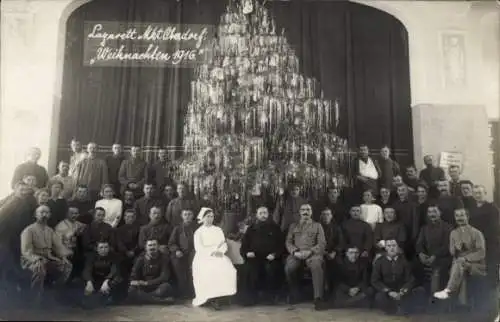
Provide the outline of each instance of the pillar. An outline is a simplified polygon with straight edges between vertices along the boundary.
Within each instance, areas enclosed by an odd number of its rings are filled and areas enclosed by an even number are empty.
[[[68,6],[74,0],[2,0],[1,5],[1,60],[2,64],[1,73],[0,148],[0,197],[5,196],[10,190],[10,181],[16,165],[23,162],[27,148],[31,146],[38,146],[42,152],[40,164],[54,171],[55,162],[48,163],[57,145],[50,144],[55,140],[53,128],[57,128],[58,113],[54,112],[60,99],[60,87],[60,76],[56,73],[61,69],[63,55],[65,20],[61,29],[60,21]]]

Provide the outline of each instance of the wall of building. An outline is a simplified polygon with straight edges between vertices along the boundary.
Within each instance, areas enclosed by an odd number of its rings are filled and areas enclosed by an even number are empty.
[[[42,150],[41,164],[47,166],[50,172],[54,171],[59,109],[65,28],[65,22],[71,11],[90,0],[2,0],[1,5],[1,64],[0,157],[0,197],[8,193],[10,179],[15,166],[24,160],[24,153],[29,146],[39,146]],[[499,115],[499,43],[498,28],[500,7],[493,2],[385,1],[355,0],[360,3],[386,11],[402,21],[408,30],[412,99],[412,106],[431,105],[437,109],[441,106],[471,106],[487,119],[497,119]],[[425,128],[419,123],[414,123],[415,153],[418,167],[422,155],[429,153],[433,154],[448,148],[445,143],[437,146],[424,141],[430,139],[422,135]],[[458,45],[447,51],[442,40],[454,37],[458,39]],[[488,169],[488,160],[473,160],[473,169]],[[477,140],[487,140],[482,130],[477,133]],[[491,190],[492,183],[481,182]]]
[[[374,1],[355,1],[387,11],[403,22],[407,29],[409,37],[410,70],[412,98],[412,108],[415,162],[418,168],[423,167],[423,155],[431,154],[438,160],[441,152],[462,152],[464,157],[463,176],[486,186],[491,201],[494,183],[491,158],[489,153],[488,122],[499,119],[500,107],[499,22],[500,5],[494,2],[480,1],[476,2]]]

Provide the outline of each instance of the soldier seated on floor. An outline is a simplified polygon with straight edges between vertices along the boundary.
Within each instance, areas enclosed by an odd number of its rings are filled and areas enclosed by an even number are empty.
[[[115,299],[116,293],[116,288],[122,280],[119,271],[119,263],[118,258],[115,254],[111,252],[110,246],[108,241],[101,241],[97,243],[95,253],[86,255],[86,262],[82,277],[86,284],[84,291],[84,305],[93,306],[98,306],[112,303]]]
[[[338,256],[336,263],[337,279],[335,295],[335,307],[343,308],[350,307],[358,307],[367,308],[369,305],[373,291],[369,284],[368,263],[366,259],[360,258],[360,250],[355,246],[348,246],[344,256]]]
[[[385,246],[386,248],[386,254],[380,257],[374,264],[371,279],[371,283],[376,291],[375,300],[375,306],[390,314],[395,313],[401,314],[410,312],[422,297],[424,290],[420,287],[414,288],[415,280],[410,265],[404,257],[400,254],[399,247],[396,240],[386,240]]]
[[[169,282],[170,273],[169,264],[169,257],[160,251],[158,241],[154,239],[148,239],[145,245],[145,252],[137,258],[134,264],[130,278],[129,299],[134,302],[157,303],[169,303],[174,301],[172,297],[173,291]]]

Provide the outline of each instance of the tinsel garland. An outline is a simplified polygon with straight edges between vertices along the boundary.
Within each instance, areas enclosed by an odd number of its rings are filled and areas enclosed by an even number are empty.
[[[218,28],[218,36],[204,48],[204,64],[199,65],[195,72],[195,80],[191,82],[191,99],[187,109],[184,130],[184,141],[185,155],[177,167],[176,179],[189,185],[197,197],[201,198],[208,193],[222,210],[237,204],[246,205],[248,191],[255,191],[265,181],[274,193],[280,194],[291,179],[303,184],[306,197],[316,197],[324,192],[328,186],[333,184],[341,186],[345,184],[347,141],[335,135],[339,122],[339,102],[325,99],[318,82],[299,73],[299,61],[293,49],[288,45],[283,31],[278,36],[274,20],[269,17],[267,9],[253,0],[244,0],[246,9],[237,1],[230,2]]]

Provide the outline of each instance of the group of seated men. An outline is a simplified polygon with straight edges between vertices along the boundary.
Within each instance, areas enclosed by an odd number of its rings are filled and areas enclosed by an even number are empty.
[[[421,292],[421,285],[431,299],[445,299],[457,293],[462,303],[466,303],[467,275],[487,276],[496,286],[498,247],[498,212],[495,206],[485,201],[485,189],[470,182],[437,180],[433,186],[435,190],[429,198],[429,185],[424,182],[404,182],[396,175],[391,186],[384,185],[378,190],[362,189],[363,203],[346,201],[338,187],[331,187],[325,199],[310,203],[300,195],[300,184],[291,184],[287,193],[277,198],[263,186],[259,194],[251,196],[249,204],[252,220],[246,220],[237,227],[225,223],[229,249],[228,253],[239,272],[239,292],[245,304],[254,304],[263,285],[264,295],[274,301],[280,292],[282,285],[280,277],[284,276],[288,286],[290,303],[298,301],[305,266],[311,275],[316,309],[329,307],[325,300],[330,297],[336,307],[376,305],[389,311],[405,308],[405,303],[416,303],[411,296]],[[123,215],[115,227],[105,221],[106,209],[96,206],[87,186],[81,184],[74,187],[73,197],[67,201],[60,193],[64,185],[47,183],[53,188],[49,200],[32,202],[34,191],[38,189],[36,173],[24,173],[16,184],[13,195],[0,202],[0,214],[15,214],[0,217],[2,234],[2,261],[20,255],[20,266],[31,277],[31,288],[38,297],[46,285],[56,281],[63,285],[82,278],[85,298],[114,301],[127,297],[132,300],[170,302],[172,297],[189,298],[194,295],[190,267],[194,252],[193,235],[198,226],[192,215],[202,206],[210,206],[211,199],[197,200],[190,198],[185,185],[178,184],[176,197],[173,184],[160,185],[160,196],[154,193],[155,184],[142,182],[143,196],[128,181],[121,191]],[[431,176],[435,172],[431,161],[427,169]],[[32,207],[37,207],[34,224]],[[11,255],[4,256],[6,245]],[[6,219],[15,217],[15,223]]]
[[[349,218],[338,224],[333,211],[326,207],[322,209],[318,221],[313,219],[313,206],[305,201],[299,208],[299,218],[295,219],[285,231],[271,218],[267,206],[258,206],[255,217],[239,225],[239,230],[228,233],[229,253],[239,252],[229,255],[240,273],[241,285],[239,292],[245,304],[254,304],[261,290],[266,298],[276,302],[281,290],[280,274],[284,272],[289,292],[289,301],[293,303],[300,299],[303,268],[307,267],[311,275],[316,309],[328,308],[331,304],[324,299],[331,298],[335,307],[369,306],[373,304],[389,312],[409,310],[408,304],[422,303],[423,286],[431,297],[444,299],[465,289],[467,275],[486,275],[486,244],[483,234],[469,224],[469,211],[464,208],[454,209],[454,222],[448,223],[442,219],[439,207],[434,204],[427,205],[427,223],[422,226],[412,247],[408,247],[407,229],[403,221],[397,219],[395,206],[386,206],[383,211],[384,219],[373,227],[362,216],[363,205],[353,205],[349,211]],[[69,281],[80,278],[85,282],[83,286],[84,302],[114,302],[128,296],[129,300],[153,302],[171,302],[173,297],[185,299],[194,296],[190,266],[194,254],[193,235],[199,224],[193,221],[193,210],[189,208],[182,209],[178,224],[171,226],[172,219],[164,216],[162,207],[152,206],[149,210],[149,224],[140,226],[135,208],[124,209],[123,223],[115,228],[104,222],[105,210],[98,207],[92,210],[93,218],[89,225],[78,221],[81,217],[79,204],[69,201],[67,211],[67,218],[58,223],[56,227],[67,226],[72,234],[62,235],[48,225],[51,214],[49,205],[39,205],[35,212],[35,221],[22,231],[20,248],[22,269],[31,273],[31,289],[39,297],[49,281],[55,285],[67,285]],[[484,193],[484,187],[473,188],[479,197]],[[15,186],[20,191],[27,185],[20,183]],[[413,258],[406,250],[413,251]]]

